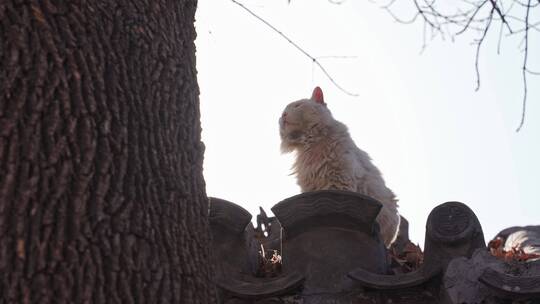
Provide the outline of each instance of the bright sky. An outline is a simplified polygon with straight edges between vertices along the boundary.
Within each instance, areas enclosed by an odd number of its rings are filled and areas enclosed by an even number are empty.
[[[399,196],[400,212],[410,221],[410,238],[423,245],[426,217],[435,206],[448,201],[462,201],[478,215],[487,240],[504,228],[515,225],[540,224],[540,77],[529,76],[529,99],[526,125],[520,133],[514,133],[520,119],[522,94],[520,37],[503,39],[502,54],[496,55],[498,30],[489,33],[480,57],[481,89],[475,93],[474,46],[470,44],[471,36],[463,36],[454,42],[434,40],[421,55],[422,24],[406,25],[397,23],[383,10],[371,2],[350,0],[336,6],[325,0],[295,0],[291,1],[243,0],[245,5],[267,20],[314,56],[356,56],[348,59],[324,58],[320,59],[341,86],[360,95],[352,98],[337,89],[307,58],[281,37],[229,0],[199,1],[197,16],[197,64],[202,116],[203,137],[206,147],[204,171],[208,195],[223,198],[241,205],[255,216],[260,205],[268,212],[273,205],[300,192],[294,177],[289,175],[293,155],[282,155],[279,150],[278,119],[285,105],[294,100],[309,97],[314,86],[321,86],[334,117],[347,125],[357,145],[368,153],[382,172],[388,186]],[[540,54],[540,40],[531,40],[531,54]],[[531,56],[531,68],[540,70],[540,56]],[[395,14],[409,16],[412,11],[402,10]]]

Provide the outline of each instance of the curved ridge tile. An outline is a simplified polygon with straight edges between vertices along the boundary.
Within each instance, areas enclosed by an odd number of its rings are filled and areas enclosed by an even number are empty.
[[[540,276],[515,276],[508,274],[502,273],[490,267],[487,267],[478,279],[485,285],[501,293],[513,296],[540,296]]]
[[[283,295],[288,293],[302,286],[305,279],[306,278],[297,272],[293,272],[287,275],[273,278],[260,278],[250,277],[236,278],[233,276],[229,276],[226,278],[220,278],[215,281],[217,285],[228,292],[237,297],[249,299],[256,298],[260,298]]]
[[[426,282],[435,276],[441,273],[442,269],[440,268],[427,273],[422,268],[413,272],[404,274],[388,275],[383,275],[370,272],[360,268],[351,271],[348,275],[349,277],[358,282],[363,286],[375,289],[381,290],[398,289],[411,287],[420,285]]]
[[[248,211],[238,205],[223,199],[215,198],[210,196],[210,207],[209,220],[211,225],[219,225],[224,227],[236,233],[243,233],[247,225],[250,223],[252,216]]]
[[[426,225],[426,230],[424,248],[424,265],[427,267],[442,266],[444,270],[453,258],[462,257],[470,258],[477,249],[486,247],[482,228],[478,219],[472,210],[465,204],[458,202],[446,202],[434,208],[429,215]]]
[[[473,236],[475,230],[479,224],[474,212],[465,204],[458,202],[448,202],[435,207],[428,216],[428,221],[426,225],[427,231],[432,239],[439,242],[450,243],[454,243],[469,239]]]
[[[323,190],[303,193],[284,200],[272,207],[272,211],[278,219],[285,230],[289,230],[300,223],[305,223],[308,219],[317,217],[321,219],[316,223],[331,226],[354,226],[371,230],[373,224],[382,206],[380,203],[372,198],[354,192],[335,190]],[[340,215],[340,221],[325,221],[328,217],[335,215]]]

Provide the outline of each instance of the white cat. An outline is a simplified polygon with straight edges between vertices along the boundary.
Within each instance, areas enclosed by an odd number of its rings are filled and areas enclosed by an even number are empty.
[[[397,211],[397,200],[393,192],[387,188],[380,172],[374,165],[367,153],[358,148],[353,141],[346,126],[342,123],[334,119],[324,101],[322,90],[316,86],[310,99],[304,99],[293,102],[287,105],[279,121],[282,153],[297,151],[296,160],[293,166],[293,172],[297,178],[297,182],[302,192],[331,189],[346,190],[356,192],[372,197],[381,202],[383,206],[377,218],[380,228],[382,240],[388,248],[396,238],[400,221],[400,217]]]

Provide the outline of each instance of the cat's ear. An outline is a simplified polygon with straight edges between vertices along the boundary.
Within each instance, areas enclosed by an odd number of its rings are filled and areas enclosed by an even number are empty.
[[[319,87],[315,87],[312,94],[311,100],[312,100],[320,104],[325,105],[323,93],[321,88]]]

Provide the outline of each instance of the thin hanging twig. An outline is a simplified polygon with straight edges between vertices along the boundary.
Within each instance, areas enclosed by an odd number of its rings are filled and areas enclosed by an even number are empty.
[[[475,62],[475,69],[477,78],[475,91],[478,91],[480,88],[480,78],[479,63],[480,49],[485,38],[490,28],[491,23],[493,18],[493,14],[494,8],[492,8],[486,25],[481,37],[478,41],[477,44]]]
[[[522,108],[521,119],[518,127],[516,130],[518,133],[522,128],[524,124],[525,120],[526,107],[527,97],[527,73],[526,75],[527,69],[528,50],[529,18],[529,14],[531,6],[531,0],[528,0],[527,8],[526,9],[525,24],[526,28],[525,33],[525,46],[523,64],[522,69],[522,73],[524,89],[523,95]]]
[[[286,40],[297,49],[311,60],[314,64],[318,66],[319,68],[334,85],[340,90],[346,94],[352,96],[358,96],[358,94],[350,92],[351,91],[346,90],[336,82],[323,65],[313,56],[308,53],[302,48],[283,33],[267,21],[252,11],[241,3],[235,0],[230,0],[234,3],[262,22]]]

